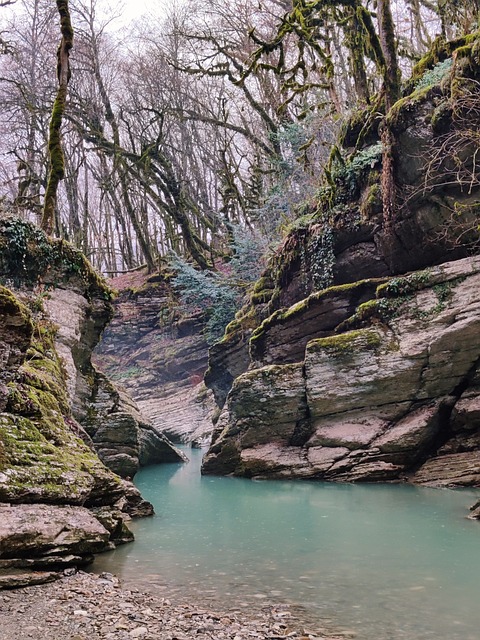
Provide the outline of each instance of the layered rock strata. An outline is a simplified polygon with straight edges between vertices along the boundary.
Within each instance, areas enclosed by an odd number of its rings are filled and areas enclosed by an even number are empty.
[[[66,288],[50,288],[43,302],[44,311],[57,327],[55,335],[55,346],[64,363],[69,401],[75,418],[84,428],[103,463],[122,477],[133,477],[140,467],[149,464],[185,460],[183,454],[173,447],[166,437],[156,432],[147,418],[142,414],[134,401],[92,365],[91,355],[105,326],[113,315],[110,300],[88,300],[82,293]]]
[[[123,480],[104,465],[96,453],[92,440],[76,418],[92,406],[84,401],[90,395],[79,392],[97,384],[98,376],[90,363],[90,351],[111,314],[109,290],[92,270],[81,254],[63,242],[51,242],[33,226],[18,220],[0,220],[0,280],[14,289],[0,285],[0,564],[1,574],[28,568],[47,570],[89,563],[95,553],[133,539],[126,525],[132,515],[147,515],[154,512],[132,484]],[[114,430],[115,410],[104,417],[103,427]],[[132,406],[130,427],[134,423],[137,429],[141,419]],[[141,444],[146,459],[152,456],[152,443]],[[116,445],[123,446],[120,436],[114,438]],[[14,576],[13,583],[24,580]],[[121,415],[126,421],[127,411]]]
[[[147,417],[157,434],[163,434],[173,441],[183,443],[201,443],[209,440],[212,430],[210,416],[213,406],[211,395],[203,385],[203,376],[207,367],[208,347],[203,336],[203,317],[199,314],[187,316],[178,313],[178,302],[169,283],[169,275],[163,273],[150,276],[143,271],[113,279],[112,284],[120,293],[114,302],[115,314],[96,351],[95,360],[102,369],[134,398],[143,415]]]
[[[419,483],[446,486],[480,486],[480,425],[478,416],[480,344],[480,257],[474,257],[448,263],[389,281],[377,287],[375,296],[358,306],[354,314],[340,322],[330,336],[314,338],[307,342],[302,359],[296,363],[261,366],[242,374],[235,380],[217,424],[214,441],[204,461],[203,472],[268,477],[297,477],[347,481],[412,480]],[[288,343],[288,337],[283,331],[271,332],[271,351],[275,352],[275,335],[280,346]],[[309,314],[310,305],[292,308],[297,317],[296,325],[303,325],[302,314]]]
[[[223,340],[211,350],[206,382],[213,392],[218,408],[212,445],[204,461],[203,472],[268,477],[299,477],[346,481],[405,480],[443,486],[477,486],[480,482],[480,446],[478,417],[479,301],[477,293],[479,261],[478,254],[478,206],[480,187],[476,170],[476,148],[470,135],[478,109],[479,38],[477,33],[450,43],[443,43],[416,66],[404,96],[381,118],[367,110],[354,113],[343,128],[338,145],[332,154],[318,198],[294,224],[243,308],[227,328]],[[385,152],[392,163],[395,189],[384,195],[382,175]],[[382,120],[391,135],[391,148],[385,149],[378,128]],[[387,221],[382,208],[385,195],[394,203],[394,213]],[[442,78],[431,72],[438,61],[450,61]]]
[[[235,379],[254,365],[300,361],[307,333],[293,317],[289,323],[297,325],[298,337],[288,326],[287,312],[299,313],[298,305],[314,302],[309,294],[325,295],[320,292],[327,287],[402,274],[466,257],[478,251],[478,205],[480,194],[476,145],[471,133],[477,127],[480,38],[478,32],[451,42],[441,43],[417,65],[402,97],[383,118],[369,109],[355,111],[344,124],[316,197],[304,207],[302,216],[296,219],[263,275],[255,285],[247,303],[227,329],[223,340],[211,349],[206,382],[221,410]],[[379,129],[382,119],[386,122],[392,138],[394,220],[391,225],[384,225],[382,182],[383,145]],[[451,62],[442,78],[432,71],[438,62]],[[286,332],[292,344],[276,340],[273,333]],[[301,312],[301,321],[315,328],[315,319]]]

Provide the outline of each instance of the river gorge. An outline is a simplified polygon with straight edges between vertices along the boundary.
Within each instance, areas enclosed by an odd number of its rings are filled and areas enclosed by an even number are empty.
[[[157,516],[133,523],[136,542],[98,557],[92,569],[116,573],[130,586],[134,585],[168,595],[175,593],[246,609],[256,603],[285,602],[303,607],[306,618],[323,622],[361,640],[476,640],[480,621],[477,590],[480,561],[478,554],[478,524],[465,518],[466,508],[475,501],[478,492],[471,490],[446,490],[394,484],[359,485],[316,482],[258,481],[226,477],[204,477],[200,475],[201,450],[187,450],[191,463],[161,465],[140,470],[135,480],[143,495],[154,504]]]

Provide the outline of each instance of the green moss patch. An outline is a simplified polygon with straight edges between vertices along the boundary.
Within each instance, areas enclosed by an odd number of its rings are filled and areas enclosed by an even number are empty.
[[[382,342],[381,336],[376,329],[368,329],[353,330],[337,335],[313,340],[308,343],[307,347],[307,351],[311,353],[316,353],[323,352],[330,356],[336,356],[352,354],[359,351],[370,350],[376,350],[381,346]]]
[[[301,317],[315,304],[324,299],[351,292],[359,296],[373,287],[385,282],[385,279],[367,279],[351,283],[333,286],[318,292],[312,294],[303,300],[293,305],[287,309],[282,309],[275,312],[265,320],[262,323],[252,334],[249,342],[253,343],[262,339],[273,326],[287,323],[293,321],[301,321]]]
[[[66,241],[49,239],[41,230],[31,223],[15,218],[0,219],[0,280],[12,282],[16,287],[25,286],[36,286],[40,284],[51,287],[69,284],[73,288],[78,290],[88,298],[98,297],[107,300],[112,300],[113,292],[96,272],[82,253]]]
[[[121,492],[119,480],[105,468],[96,455],[70,428],[71,421],[63,367],[54,347],[55,326],[44,321],[33,323],[28,310],[21,305],[12,294],[1,288],[5,307],[15,310],[20,320],[13,328],[20,332],[23,328],[21,321],[30,327],[29,339],[25,346],[23,362],[11,367],[8,373],[10,379],[6,387],[8,392],[5,409],[0,415],[0,501],[15,502],[41,502],[71,504],[81,504],[91,499],[92,494],[103,493],[103,499],[107,501]]]

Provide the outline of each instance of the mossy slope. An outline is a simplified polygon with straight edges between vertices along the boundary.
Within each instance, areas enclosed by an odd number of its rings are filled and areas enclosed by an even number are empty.
[[[96,504],[113,503],[122,491],[118,478],[104,467],[95,454],[79,437],[82,428],[71,418],[62,364],[54,348],[55,327],[44,320],[34,320],[27,307],[18,301],[13,293],[1,286],[0,291],[0,325],[10,329],[8,340],[4,329],[1,336],[0,352],[8,364],[1,372],[2,408],[0,415],[0,500],[8,502],[40,502],[62,504]],[[16,344],[15,356],[12,362],[12,345]]]

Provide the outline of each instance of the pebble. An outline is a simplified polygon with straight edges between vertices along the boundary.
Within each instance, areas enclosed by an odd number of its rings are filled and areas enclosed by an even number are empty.
[[[22,588],[7,592],[0,590],[0,640],[129,640],[235,640],[274,639],[345,640],[345,635],[337,634],[329,635],[322,630],[316,633],[309,626],[307,635],[305,627],[289,609],[288,605],[275,605],[259,601],[257,606],[249,605],[248,611],[243,610],[243,602],[238,602],[236,608],[223,611],[212,611],[205,602],[185,602],[134,589],[123,588],[117,578],[111,574],[94,575],[79,571],[53,583]]]

